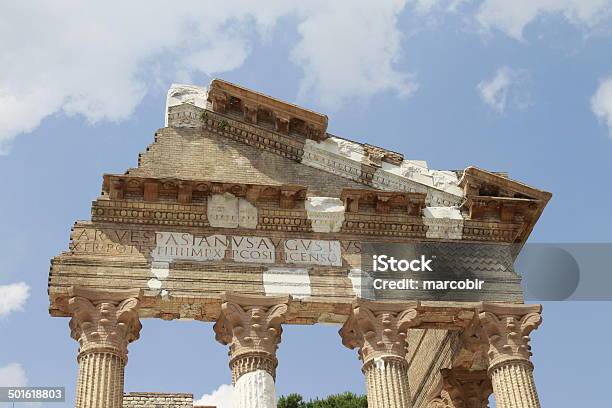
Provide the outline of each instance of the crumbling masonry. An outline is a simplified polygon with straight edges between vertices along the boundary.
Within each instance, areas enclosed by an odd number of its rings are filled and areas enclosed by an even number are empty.
[[[504,248],[524,244],[551,195],[496,173],[470,167],[460,171],[432,170],[426,163],[380,147],[355,142],[327,133],[328,117],[221,80],[213,80],[209,87],[173,86],[168,94],[166,126],[155,133],[155,141],[140,155],[138,165],[123,174],[104,174],[101,195],[92,203],[91,220],[76,222],[71,233],[69,250],[53,258],[49,279],[50,315],[70,318],[70,334],[79,344],[76,407],[81,408],[112,408],[148,406],[191,407],[194,401],[189,394],[124,393],[124,374],[130,343],[141,338],[141,318],[214,322],[214,336],[229,349],[229,366],[238,408],[275,406],[276,353],[285,324],[337,323],[342,344],[359,352],[370,408],[486,408],[492,392],[499,408],[539,408],[528,337],[541,323],[541,306],[524,304],[519,277],[504,260],[487,252],[493,243]],[[457,265],[464,261],[479,277],[497,282],[474,299],[459,290],[453,299],[376,300],[364,295],[360,256],[363,242],[394,243],[443,242],[457,249]],[[471,254],[459,254],[460,243],[474,243]]]

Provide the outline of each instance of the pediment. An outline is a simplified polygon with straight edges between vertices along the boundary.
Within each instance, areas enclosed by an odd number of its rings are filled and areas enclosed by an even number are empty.
[[[292,295],[300,299],[301,309],[291,312],[292,323],[341,322],[353,298],[364,294],[360,276],[364,243],[445,244],[451,256],[445,272],[494,277],[499,284],[476,300],[522,302],[520,279],[501,259],[515,243],[525,242],[551,195],[499,174],[471,167],[459,172],[430,169],[425,161],[405,158],[401,153],[339,137],[327,132],[327,116],[230,84],[212,81],[212,93],[202,88],[174,89],[167,104],[167,126],[156,132],[154,141],[139,157],[138,166],[122,174],[105,174],[100,197],[92,203],[91,220],[77,222],[71,232],[69,250],[54,258],[49,283],[52,315],[64,315],[59,300],[70,286],[116,289],[142,288],[146,302],[143,317],[216,319],[221,294],[230,291],[248,295]],[[446,327],[456,328],[454,316],[443,315]],[[453,299],[461,302],[474,300],[464,293]],[[427,327],[439,327],[440,316],[436,316]]]

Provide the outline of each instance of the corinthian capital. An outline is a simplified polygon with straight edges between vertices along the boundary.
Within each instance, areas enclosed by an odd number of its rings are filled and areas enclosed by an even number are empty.
[[[71,288],[65,309],[72,317],[70,321],[71,337],[78,341],[80,347],[79,356],[92,352],[107,352],[115,354],[125,360],[127,359],[127,344],[138,339],[141,328],[138,313],[140,290],[103,291],[80,288]]]
[[[230,294],[224,294],[222,298],[221,314],[214,326],[217,341],[225,345],[229,345],[232,359],[247,353],[264,353],[274,357],[281,339],[282,329],[281,325],[284,321],[288,310],[289,296],[270,297],[262,296],[249,296]]]
[[[508,361],[520,361],[529,362],[531,354],[530,339],[530,333],[541,325],[541,305],[506,305],[483,303],[479,314],[482,330],[488,343],[489,369]]]
[[[351,349],[359,348],[359,356],[365,365],[376,358],[391,357],[405,358],[407,353],[407,330],[419,324],[419,320],[417,308],[418,302],[407,302],[395,303],[360,300],[354,302],[351,314],[339,332],[342,339],[343,345]]]
[[[441,372],[443,380],[443,391],[452,403],[453,408],[488,408],[488,401],[492,391],[492,385],[485,370],[474,371],[454,368],[452,369],[442,369]]]

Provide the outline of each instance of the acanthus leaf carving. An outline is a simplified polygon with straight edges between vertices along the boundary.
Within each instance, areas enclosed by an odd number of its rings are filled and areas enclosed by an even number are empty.
[[[416,307],[409,306],[405,309],[390,308],[386,309],[383,303],[360,300],[355,304],[349,317],[339,332],[345,346],[352,349],[359,348],[359,355],[365,365],[378,358],[391,357],[405,358],[408,345],[406,341],[407,330],[420,324],[419,312]]]
[[[230,353],[233,358],[245,353],[256,352],[264,353],[274,356],[281,340],[282,330],[281,325],[285,318],[288,310],[288,304],[246,306],[226,300],[221,307],[221,313],[214,327],[217,341],[230,347]]]
[[[488,400],[492,392],[491,382],[485,370],[474,370],[476,371],[455,368],[451,369],[446,368],[440,371],[442,378],[442,389],[439,395],[429,401],[426,408],[489,408]]]
[[[488,348],[489,366],[492,367],[497,365],[506,361],[522,360],[528,363],[531,355],[530,338],[530,333],[538,327],[542,321],[540,311],[532,311],[533,307],[525,306],[526,310],[521,313],[521,305],[513,310],[504,311],[502,310],[487,310],[486,306],[479,314],[479,318],[481,323],[484,336],[488,341]]]
[[[230,366],[232,370],[232,380],[234,384],[245,373],[257,370],[264,370],[274,378],[277,364],[276,351],[281,340],[282,326],[288,312],[290,297],[259,297],[228,294],[223,294],[223,299],[220,315],[213,328],[215,332],[217,341],[225,345],[229,345],[230,351]]]
[[[129,298],[122,301],[110,300],[92,300],[79,296],[74,296],[67,301],[67,309],[72,315],[69,325],[71,330],[71,337],[78,341],[80,346],[80,355],[98,351],[111,352],[126,360],[127,356],[127,347],[129,343],[139,338],[139,334],[142,327],[138,315],[139,300],[135,298]]]

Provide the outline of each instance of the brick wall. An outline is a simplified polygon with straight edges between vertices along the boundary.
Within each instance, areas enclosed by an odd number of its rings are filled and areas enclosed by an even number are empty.
[[[276,154],[258,149],[201,129],[163,128],[156,133],[156,141],[140,156],[140,167],[128,170],[130,175],[145,177],[208,180],[228,182],[278,185],[287,184],[305,185],[309,187],[308,194],[339,197],[342,188],[363,188],[363,185],[282,157]]]
[[[149,393],[132,392],[124,395],[123,406],[125,408],[214,408],[216,407],[204,406],[193,406],[193,395],[185,393],[161,393],[147,392]]]

